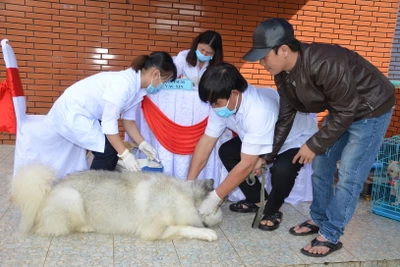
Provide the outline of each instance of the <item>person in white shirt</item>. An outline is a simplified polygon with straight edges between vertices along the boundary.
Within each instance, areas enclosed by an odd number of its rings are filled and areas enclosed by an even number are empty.
[[[190,49],[179,52],[177,56],[173,57],[175,65],[177,66],[177,72],[178,78],[187,78],[192,80],[194,87],[197,88],[200,78],[207,68],[209,66],[223,62],[222,40],[221,35],[217,32],[208,30],[198,35],[195,39],[193,39]]]
[[[122,117],[123,127],[135,143],[139,144],[139,149],[149,158],[153,160],[156,156],[156,151],[150,144],[145,141],[138,129],[134,120],[136,111],[145,94],[159,93],[165,81],[175,80],[177,76],[177,71],[171,56],[165,52],[154,52],[149,55],[138,56],[132,62],[130,68],[120,71],[101,72],[88,77],[75,83],[69,87],[65,91],[56,101],[46,117],[46,122],[60,135],[71,142],[86,149],[91,150],[94,156],[90,169],[114,170],[119,156],[129,171],[140,171],[140,166],[134,155],[127,150],[119,136],[118,119]]]
[[[230,205],[230,210],[236,212],[257,212],[260,199],[261,184],[256,178],[256,183],[251,186],[244,180],[252,172],[257,173],[262,160],[259,156],[272,150],[275,124],[278,118],[279,110],[279,96],[275,89],[269,88],[256,88],[248,83],[236,68],[232,64],[224,63],[207,68],[201,79],[199,85],[199,95],[201,100],[210,104],[214,111],[210,114],[205,132],[196,146],[189,170],[187,180],[194,180],[206,162],[211,151],[222,133],[227,128],[235,132],[238,136],[233,138],[222,145],[219,151],[220,159],[229,173],[225,179],[203,202],[199,208],[199,212],[205,216],[212,213],[221,200],[238,186],[246,197],[246,199]],[[298,162],[292,164],[292,160],[303,143],[317,131],[317,124],[313,115],[297,112],[294,125],[270,170],[271,174],[272,189],[264,210],[264,215],[259,225],[260,230],[274,230],[278,228],[282,218],[282,214],[279,210],[285,199],[290,193],[302,164]]]

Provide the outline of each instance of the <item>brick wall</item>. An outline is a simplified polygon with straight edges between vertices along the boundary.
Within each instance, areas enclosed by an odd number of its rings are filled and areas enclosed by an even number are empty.
[[[390,137],[394,135],[399,135],[400,133],[400,107],[398,103],[400,103],[400,85],[397,89],[396,87],[396,102],[397,104],[393,112],[392,119],[386,134],[386,137]]]
[[[395,30],[395,33],[393,41],[393,46],[392,50],[388,78],[396,80],[400,80],[400,7],[399,5],[398,13],[397,22]]]
[[[204,30],[213,29],[221,33],[223,38],[225,59],[235,64],[249,81],[256,85],[274,86],[271,76],[257,64],[246,63],[240,58],[250,48],[252,33],[257,24],[268,17],[281,17],[289,20],[294,25],[298,39],[305,41],[318,41],[338,43],[358,52],[372,62],[387,75],[388,71],[399,2],[398,0],[375,1],[357,0],[288,0],[284,1],[230,0],[219,1],[203,0],[162,0],[158,1],[138,0],[1,0],[0,7],[0,38],[8,38],[16,53],[27,99],[28,113],[35,114],[46,114],[54,101],[67,87],[76,81],[96,72],[108,70],[120,70],[127,67],[134,56],[156,50],[164,50],[175,54],[189,47],[193,37]],[[0,143],[13,143],[14,136],[0,133]],[[0,65],[0,78],[4,79],[4,64]],[[400,125],[393,125],[393,132],[399,133]]]

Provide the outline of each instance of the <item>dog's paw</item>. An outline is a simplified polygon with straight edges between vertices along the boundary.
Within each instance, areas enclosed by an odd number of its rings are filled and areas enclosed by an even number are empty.
[[[216,241],[218,238],[217,234],[214,230],[210,229],[202,228],[197,234],[196,238],[201,240],[210,241],[208,242]]]
[[[203,223],[208,227],[212,227],[217,225],[221,223],[223,218],[221,209],[218,209],[216,212],[203,217],[202,218]]]
[[[79,232],[84,233],[88,233],[96,231],[94,230],[95,229],[89,226],[85,226],[81,228],[80,227]]]

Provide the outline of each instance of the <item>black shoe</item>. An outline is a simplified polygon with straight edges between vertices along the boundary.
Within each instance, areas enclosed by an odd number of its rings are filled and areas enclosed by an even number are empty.
[[[270,221],[274,224],[272,226],[261,224],[261,221],[258,227],[259,229],[267,231],[272,231],[278,228],[280,223],[282,222],[282,212],[279,211],[272,215],[264,215],[261,220],[262,221]]]
[[[242,200],[235,203],[232,203],[229,207],[230,210],[234,212],[244,213],[257,212],[259,208],[255,203],[247,202],[246,200]]]

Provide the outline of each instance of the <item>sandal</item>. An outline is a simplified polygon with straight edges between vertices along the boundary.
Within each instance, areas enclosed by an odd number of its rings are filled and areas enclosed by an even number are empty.
[[[235,203],[232,203],[229,207],[230,210],[234,212],[245,213],[253,212],[257,212],[259,208],[255,203],[247,202],[246,200],[242,200]]]
[[[312,257],[324,257],[332,253],[333,252],[338,250],[341,249],[343,244],[340,242],[339,242],[336,244],[326,241],[321,241],[316,238],[311,241],[311,247],[320,246],[328,247],[330,249],[324,254],[311,253],[303,249],[302,247],[301,252],[303,254]]]
[[[299,228],[304,227],[308,228],[311,230],[307,232],[297,233],[294,229],[296,228],[294,227],[290,228],[289,231],[292,235],[299,236],[304,236],[314,234],[319,232],[319,227],[311,224],[306,221],[299,225]]]
[[[258,227],[259,229],[267,231],[272,231],[278,228],[282,220],[282,212],[279,211],[272,215],[265,215],[263,216],[261,221],[266,221],[270,221],[274,224],[272,226],[261,224],[261,222],[260,223]]]

